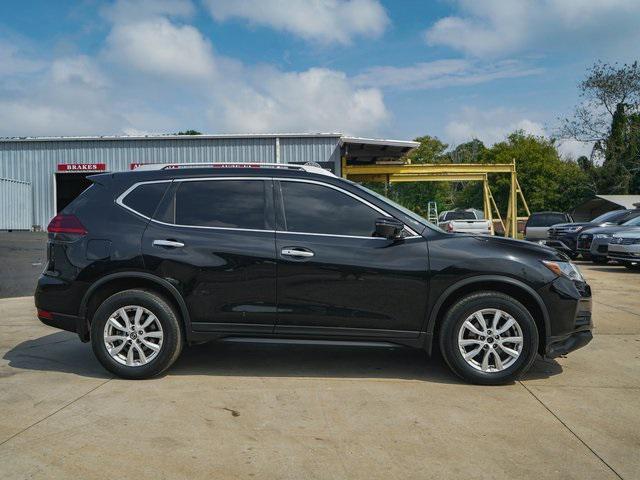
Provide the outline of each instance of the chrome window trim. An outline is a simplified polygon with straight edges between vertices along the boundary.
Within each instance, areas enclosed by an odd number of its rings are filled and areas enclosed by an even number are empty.
[[[385,238],[368,236],[360,236],[306,232],[300,232],[260,229],[251,229],[235,227],[221,227],[190,225],[185,225],[174,223],[163,222],[149,217],[124,204],[124,200],[128,194],[141,185],[147,184],[181,182],[206,181],[231,180],[245,180],[264,181],[268,180],[287,181],[316,184],[337,190],[353,198],[378,212],[384,216],[393,218],[391,214],[365,200],[358,196],[339,187],[316,180],[274,177],[260,177],[254,176],[248,177],[225,176],[221,177],[212,177],[141,181],[135,183],[125,190],[121,195],[116,198],[115,203],[125,209],[141,217],[150,221],[161,225],[186,228],[256,232],[277,233],[299,235],[309,235],[330,237],[385,240]],[[418,234],[405,224],[405,228],[410,235],[403,238],[408,239],[421,237]]]

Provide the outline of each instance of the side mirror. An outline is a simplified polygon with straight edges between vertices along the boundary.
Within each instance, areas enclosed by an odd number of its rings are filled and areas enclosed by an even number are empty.
[[[375,224],[375,236],[390,239],[396,239],[400,238],[402,230],[404,229],[404,224],[400,221],[394,218],[388,217],[385,217],[376,219]]]

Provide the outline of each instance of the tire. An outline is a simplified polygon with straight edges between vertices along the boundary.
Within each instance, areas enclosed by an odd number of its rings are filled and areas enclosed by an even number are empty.
[[[636,271],[640,270],[640,263],[638,263],[626,262],[624,265],[627,269]]]
[[[591,259],[594,264],[607,264],[608,262],[608,258],[605,256],[594,256],[592,255]]]
[[[534,320],[529,312],[520,302],[509,296],[499,292],[484,291],[467,295],[457,302],[447,311],[440,328],[439,341],[441,352],[447,364],[456,375],[471,383],[485,385],[497,385],[512,382],[531,367],[536,357],[539,339],[538,330]],[[481,336],[477,335],[466,325],[471,316],[471,323],[477,331],[483,332],[475,313],[479,312],[486,325],[485,334],[491,331],[491,335]],[[491,329],[496,310],[501,312],[498,321],[498,332],[513,320],[515,323],[504,332],[499,334]],[[466,361],[461,350],[470,355],[479,348],[478,352]],[[488,358],[488,368],[484,369],[482,359]],[[519,344],[512,341],[503,342],[506,337],[510,340],[521,339]],[[461,347],[459,341],[461,340],[469,344]],[[497,354],[500,364],[496,358]]]
[[[122,378],[129,379],[146,379],[160,374],[173,364],[181,352],[183,344],[183,334],[178,316],[170,304],[161,296],[151,291],[134,289],[120,292],[109,297],[96,309],[91,326],[91,343],[95,355],[105,369]],[[129,322],[122,315],[123,308]],[[127,329],[127,323],[136,327]],[[106,343],[110,344],[111,353]]]

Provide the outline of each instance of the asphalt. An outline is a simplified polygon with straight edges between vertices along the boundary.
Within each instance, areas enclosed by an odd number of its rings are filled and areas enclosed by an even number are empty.
[[[554,362],[540,359],[522,380],[500,388],[465,385],[451,375],[440,359],[427,359],[422,352],[405,349],[214,343],[188,348],[163,378],[134,382],[113,378],[100,367],[87,344],[81,344],[74,335],[47,327],[36,321],[32,297],[0,299],[0,469],[2,479],[65,478],[314,479],[509,479],[640,479],[640,274],[620,267],[584,265],[583,270],[595,290],[595,339],[586,347]]]
[[[9,232],[0,230],[0,298],[27,296],[34,294],[37,278],[43,269],[46,258],[46,244],[47,234],[18,231]]]

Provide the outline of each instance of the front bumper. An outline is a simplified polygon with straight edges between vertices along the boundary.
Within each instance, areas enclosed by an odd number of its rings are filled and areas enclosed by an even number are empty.
[[[609,259],[625,263],[640,263],[640,244],[623,245],[617,244],[610,244],[609,246],[608,257]]]
[[[545,302],[550,316],[549,321],[550,325],[546,334],[546,341],[542,352],[545,357],[552,358],[563,355],[586,345],[591,341],[593,325],[592,316],[592,300],[590,287],[585,283],[577,283],[561,276],[539,291]]]
[[[612,237],[598,238],[594,238],[585,245],[579,241],[577,251],[582,254],[588,254],[594,257],[606,257],[608,254],[608,247]]]
[[[576,242],[574,238],[569,237],[561,237],[551,238],[547,239],[544,243],[545,245],[566,253],[576,253]]]

